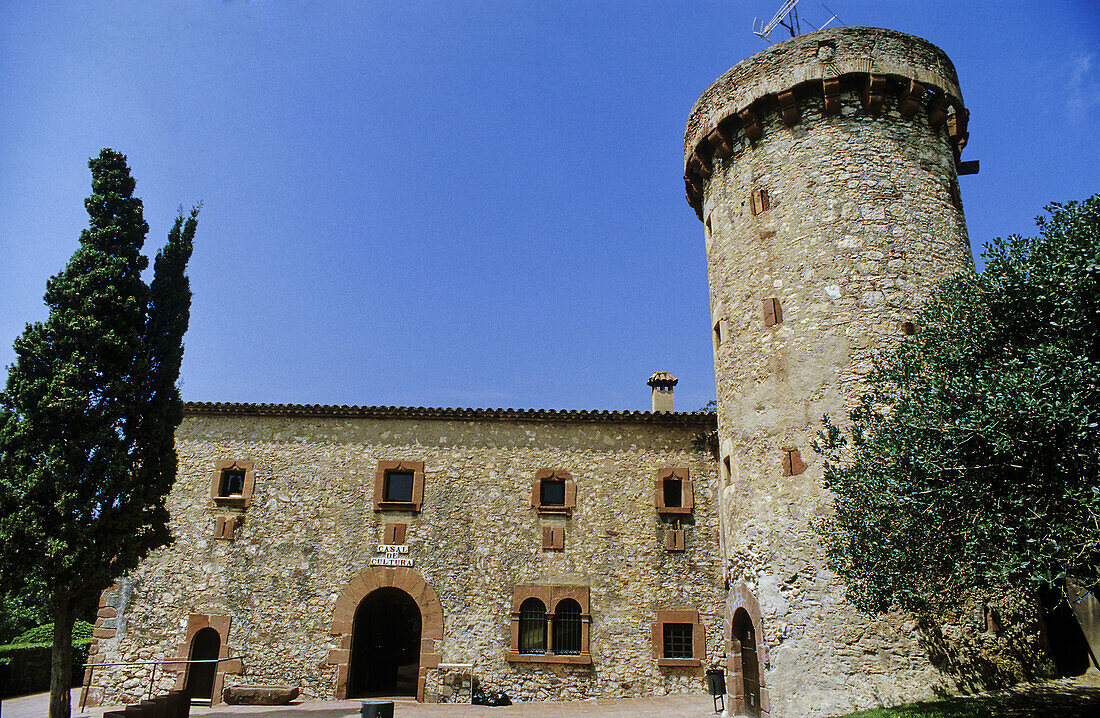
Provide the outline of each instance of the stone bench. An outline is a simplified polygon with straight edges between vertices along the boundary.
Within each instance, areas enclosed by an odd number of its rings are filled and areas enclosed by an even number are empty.
[[[264,705],[271,706],[288,704],[299,696],[299,688],[286,686],[236,686],[223,689],[223,700],[230,705]]]

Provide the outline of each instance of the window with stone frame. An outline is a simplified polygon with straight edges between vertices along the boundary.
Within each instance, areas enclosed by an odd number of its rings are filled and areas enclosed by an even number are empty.
[[[558,602],[555,609],[552,627],[552,650],[555,655],[580,655],[582,625],[581,616],[581,608],[578,602],[570,598],[565,598]]]
[[[507,660],[512,663],[551,663],[585,665],[591,665],[589,642],[591,617],[589,609],[589,589],[585,586],[528,586],[514,586],[513,595],[512,628],[511,647],[507,654]]]
[[[705,656],[705,634],[697,610],[668,610],[657,612],[653,625],[652,638],[653,656],[661,667],[700,667]]]
[[[664,467],[657,469],[654,490],[654,502],[658,513],[663,515],[680,516],[691,515],[693,511],[693,488],[690,476],[690,470],[686,467]]]
[[[572,512],[576,505],[576,485],[572,475],[563,469],[539,469],[532,484],[531,504],[538,514],[545,515],[558,515],[571,516]]]
[[[241,460],[219,460],[214,462],[214,468],[211,486],[211,497],[215,503],[221,506],[228,506],[244,508],[249,504],[253,492],[255,480],[254,462]]]
[[[546,607],[540,599],[533,597],[529,597],[521,604],[519,612],[519,625],[518,652],[524,654],[545,654],[547,646],[547,626]]]
[[[406,511],[419,512],[422,508],[424,489],[424,462],[401,460],[403,461],[379,461],[375,479],[374,497],[375,511]]]

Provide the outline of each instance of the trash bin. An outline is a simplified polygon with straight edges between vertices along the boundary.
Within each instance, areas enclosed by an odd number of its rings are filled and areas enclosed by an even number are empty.
[[[379,700],[368,700],[362,702],[361,709],[361,718],[393,718],[394,714],[394,705],[393,701]]]
[[[707,669],[706,674],[708,692],[713,696],[715,711],[716,714],[725,708],[724,697],[726,693],[725,677],[725,673],[724,669]]]
[[[725,676],[725,671],[721,669],[708,669],[706,672],[708,691],[711,695],[717,696],[726,694]]]

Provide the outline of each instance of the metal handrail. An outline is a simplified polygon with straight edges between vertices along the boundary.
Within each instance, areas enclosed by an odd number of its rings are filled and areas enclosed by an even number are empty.
[[[151,670],[148,692],[151,698],[157,665],[166,664],[191,664],[196,663],[205,664],[212,663],[216,664],[225,661],[240,660],[235,658],[203,659],[173,659],[154,661],[141,661],[98,663],[86,663],[81,666],[88,669],[86,679],[82,684],[82,690],[79,710],[84,711],[86,699],[91,687],[93,674],[96,667],[152,665],[155,667]]]

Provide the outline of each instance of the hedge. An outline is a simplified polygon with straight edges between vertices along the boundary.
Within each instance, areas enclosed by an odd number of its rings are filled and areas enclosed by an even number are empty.
[[[0,696],[10,696],[49,690],[53,624],[47,624],[21,634],[12,644],[0,645]],[[72,673],[74,686],[81,685],[84,674],[83,665],[87,661],[88,651],[92,640],[90,623],[78,622],[73,631]]]

